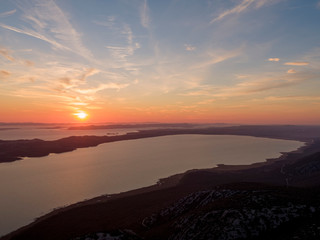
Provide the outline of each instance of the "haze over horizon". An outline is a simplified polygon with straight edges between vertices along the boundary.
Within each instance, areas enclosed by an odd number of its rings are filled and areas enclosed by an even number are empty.
[[[320,15],[320,0],[233,0],[181,1],[177,0],[151,1],[146,0],[78,1],[7,0],[1,2],[0,19],[0,122],[37,122],[50,123],[73,122],[178,122],[260,124],[320,124],[320,33],[319,29]]]

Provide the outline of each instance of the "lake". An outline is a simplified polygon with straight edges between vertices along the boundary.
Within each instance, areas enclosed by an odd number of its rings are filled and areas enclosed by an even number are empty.
[[[32,139],[36,138],[44,140],[55,140],[71,136],[96,135],[94,136],[115,135],[121,135],[125,134],[129,132],[135,132],[140,129],[135,128],[133,129],[123,129],[119,128],[115,129],[97,129],[89,130],[91,129],[81,130],[68,130],[69,127],[73,127],[73,125],[62,125],[64,126],[46,124],[42,126],[43,125],[33,125],[29,126],[19,125],[15,125],[11,124],[10,126],[3,127],[2,128],[0,124],[0,140],[7,140],[28,139]]]
[[[1,214],[0,223],[0,236],[10,232],[31,222],[37,217],[49,212],[53,209],[105,194],[122,192],[154,184],[161,178],[192,169],[211,168],[220,163],[227,164],[247,164],[264,161],[269,158],[275,158],[280,156],[280,152],[287,152],[292,151],[302,146],[303,142],[240,136],[198,135],[176,135],[124,141],[102,144],[96,147],[79,149],[75,151],[61,154],[51,154],[45,157],[37,158],[30,158],[20,161],[0,164],[0,210]]]

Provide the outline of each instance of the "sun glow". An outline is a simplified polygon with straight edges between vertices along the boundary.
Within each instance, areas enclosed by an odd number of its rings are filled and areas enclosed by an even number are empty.
[[[83,120],[87,118],[88,114],[82,111],[80,112],[72,114],[76,116],[80,119]]]

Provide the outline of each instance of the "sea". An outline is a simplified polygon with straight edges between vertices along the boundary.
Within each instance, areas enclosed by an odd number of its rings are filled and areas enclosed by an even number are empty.
[[[194,169],[212,168],[220,164],[249,164],[279,157],[281,153],[293,151],[301,147],[304,143],[296,141],[229,135],[175,135],[106,143],[93,147],[77,149],[75,151],[35,158],[26,158],[22,160],[8,163],[0,163],[0,191],[1,195],[0,202],[0,236],[4,235],[32,222],[37,218],[48,213],[54,209],[66,206],[102,195],[122,192],[152,185],[157,183],[159,179]],[[20,125],[15,126],[0,126],[0,140],[34,139],[53,140],[71,136],[95,135],[99,136],[106,135],[119,135],[140,130],[135,128],[125,129],[68,130],[68,126],[29,125],[25,126]]]

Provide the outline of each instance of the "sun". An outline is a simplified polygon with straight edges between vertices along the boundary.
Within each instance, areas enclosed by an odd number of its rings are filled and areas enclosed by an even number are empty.
[[[87,118],[88,116],[88,114],[82,111],[80,112],[79,112],[72,114],[76,116],[80,119],[83,120]]]

